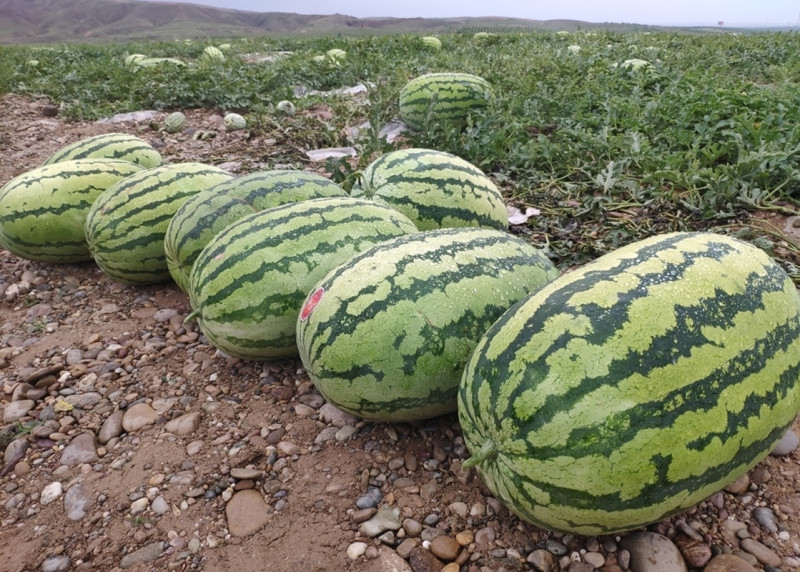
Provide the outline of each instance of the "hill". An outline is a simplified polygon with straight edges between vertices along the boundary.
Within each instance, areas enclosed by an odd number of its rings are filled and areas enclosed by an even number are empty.
[[[118,41],[139,39],[168,40],[177,38],[220,37],[238,37],[258,35],[313,35],[342,33],[417,32],[436,33],[462,28],[501,29],[579,29],[604,28],[641,29],[645,26],[597,24],[568,20],[545,21],[510,18],[357,18],[341,14],[325,15],[308,15],[274,12],[254,12],[216,8],[193,4],[170,2],[146,2],[134,0],[0,0],[0,44]]]

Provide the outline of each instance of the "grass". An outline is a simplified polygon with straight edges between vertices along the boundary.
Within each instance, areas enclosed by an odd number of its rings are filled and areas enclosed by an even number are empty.
[[[796,249],[773,230],[752,222],[752,213],[795,213],[800,190],[800,37],[796,33],[686,34],[667,32],[621,33],[596,31],[567,33],[531,32],[495,33],[479,42],[467,33],[443,34],[441,51],[424,50],[417,35],[345,36],[298,39],[253,38],[229,40],[225,61],[211,62],[200,57],[208,43],[187,41],[33,47],[0,47],[0,92],[42,94],[63,106],[67,119],[84,120],[137,109],[175,110],[202,107],[242,113],[257,130],[288,149],[352,145],[344,129],[370,122],[365,137],[356,143],[360,154],[355,162],[331,162],[331,176],[349,185],[374,157],[394,148],[378,137],[378,128],[398,116],[397,95],[406,81],[424,72],[459,71],[483,76],[494,86],[495,98],[489,109],[473,115],[463,132],[432,124],[426,132],[411,134],[403,144],[450,151],[477,165],[495,179],[513,204],[536,206],[542,212],[516,231],[541,244],[561,267],[580,264],[621,245],[652,234],[676,230],[711,230],[739,235],[772,250],[796,279]],[[296,89],[326,91],[363,82],[371,87],[366,97],[293,96]],[[133,53],[180,59],[190,65],[166,64],[131,70],[123,59]],[[348,52],[339,66],[313,60],[334,47]],[[277,102],[287,99],[294,101],[299,113],[289,119],[274,111]],[[291,52],[268,63],[249,63],[240,55]],[[325,120],[307,110],[326,105],[334,117]],[[640,68],[625,64],[633,59],[648,62]],[[279,154],[269,159],[279,162],[286,158]]]

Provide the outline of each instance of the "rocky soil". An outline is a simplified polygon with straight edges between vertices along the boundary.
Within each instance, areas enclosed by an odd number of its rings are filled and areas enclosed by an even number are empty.
[[[187,297],[173,284],[137,288],[109,280],[94,264],[62,265],[28,262],[0,249],[0,452],[0,568],[9,571],[127,570],[414,571],[478,572],[527,570],[584,572],[665,571],[794,570],[800,568],[800,454],[795,424],[775,452],[743,478],[686,513],[631,534],[593,538],[552,533],[521,522],[494,499],[473,472],[460,468],[467,453],[454,414],[423,423],[382,424],[361,421],[324,402],[297,361],[245,362],[220,355],[184,317],[190,310]],[[0,99],[0,184],[37,165],[62,145],[98,132],[123,131],[136,134],[156,144],[167,161],[199,160],[241,173],[265,167],[270,143],[245,132],[225,133],[218,113],[200,110],[188,112],[190,127],[216,136],[195,138],[191,130],[170,136],[151,130],[147,116],[120,123],[66,123],[48,103],[9,95]]]

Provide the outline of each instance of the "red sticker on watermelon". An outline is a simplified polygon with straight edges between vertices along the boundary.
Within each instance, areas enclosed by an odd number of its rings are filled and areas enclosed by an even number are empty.
[[[300,321],[305,321],[318,304],[320,301],[325,291],[324,288],[319,288],[309,297],[302,309],[300,316]]]

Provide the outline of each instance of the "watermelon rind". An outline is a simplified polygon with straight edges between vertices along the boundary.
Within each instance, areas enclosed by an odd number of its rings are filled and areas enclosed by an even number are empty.
[[[140,165],[146,168],[159,167],[163,162],[162,156],[154,147],[142,139],[134,135],[118,132],[111,132],[83,138],[61,148],[46,159],[43,164],[46,165],[68,160],[88,158],[104,158],[126,160]]]

